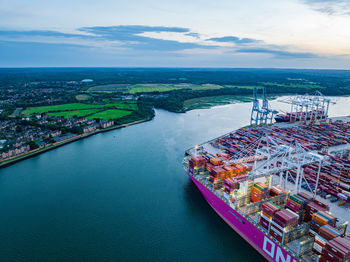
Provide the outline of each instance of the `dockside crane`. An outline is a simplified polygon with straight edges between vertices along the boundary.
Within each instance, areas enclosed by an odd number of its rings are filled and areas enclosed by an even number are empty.
[[[290,114],[290,122],[299,121],[305,121],[311,120],[309,121],[318,120],[327,120],[328,116],[329,105],[330,103],[335,104],[335,103],[332,99],[324,96],[321,92],[317,91],[313,94],[297,95],[293,96],[282,99],[278,101],[281,102],[286,103],[291,105]]]
[[[302,185],[304,183],[315,196],[317,190],[321,167],[325,165],[329,164],[327,156],[319,154],[314,151],[308,151],[299,143],[294,141],[289,144],[284,143],[265,134],[259,140],[254,142],[250,147],[250,149],[254,150],[255,154],[248,157],[244,156],[245,152],[240,153],[238,159],[230,159],[230,162],[235,163],[250,162],[254,161],[253,168],[249,173],[242,177],[238,177],[240,183],[251,181],[263,177],[269,177],[273,175],[279,176],[279,184],[285,187],[288,181],[288,178],[293,178],[295,185],[294,192],[300,192]],[[313,164],[318,164],[318,170],[316,178],[315,189],[310,185],[304,174],[304,167]],[[294,179],[290,173],[291,170],[296,170],[296,175]]]
[[[253,125],[257,125],[259,124],[260,114],[261,114],[260,105],[259,101],[257,97],[257,90],[255,87],[253,90],[253,105],[251,113],[251,117],[250,124]]]
[[[269,104],[267,97],[266,89],[267,88],[263,87],[263,95],[262,106],[260,109],[260,104],[258,99],[257,96],[257,90],[255,87],[253,90],[253,105],[251,113],[251,119],[250,124],[258,125],[263,124],[271,124],[275,115],[279,112],[277,111],[272,109]]]
[[[266,89],[267,88],[263,87],[263,95],[262,108],[260,116],[260,123],[263,124],[272,124],[273,118],[278,112],[279,111],[274,110],[271,108],[267,99],[267,94]]]

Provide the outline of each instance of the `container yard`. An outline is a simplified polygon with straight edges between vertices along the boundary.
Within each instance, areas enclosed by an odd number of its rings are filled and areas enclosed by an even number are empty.
[[[335,261],[344,262],[350,260],[350,232],[347,221],[350,217],[350,117],[328,119],[325,114],[320,117],[305,117],[303,121],[297,121],[264,125],[252,125],[237,130],[188,150],[186,152],[183,164],[186,171],[208,202],[221,217],[254,248],[269,261]]]

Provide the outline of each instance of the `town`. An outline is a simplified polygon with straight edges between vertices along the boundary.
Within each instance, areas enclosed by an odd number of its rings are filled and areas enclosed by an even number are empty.
[[[114,121],[110,120],[95,119],[89,120],[82,118],[75,118],[53,117],[46,114],[37,114],[32,117],[15,118],[11,120],[0,120],[0,151],[1,149],[0,160],[6,160],[14,158],[38,149],[47,147],[59,143],[84,135],[95,132],[102,129],[110,127],[114,125]]]
[[[54,80],[32,81],[26,81],[26,79],[13,80],[9,81],[2,77],[0,84],[0,164],[10,162],[19,158],[39,152],[94,133],[110,128],[152,117],[152,115],[145,117],[143,107],[138,105],[134,96],[117,92],[110,94],[84,92],[94,81],[87,78],[79,81],[58,81]],[[148,110],[148,114],[153,112],[152,110]]]

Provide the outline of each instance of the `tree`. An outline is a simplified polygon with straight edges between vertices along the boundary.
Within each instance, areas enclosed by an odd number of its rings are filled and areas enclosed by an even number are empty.
[[[17,125],[16,128],[16,132],[19,133],[23,132],[23,128],[21,126]]]
[[[33,141],[29,141],[27,144],[30,146],[30,150],[36,149],[40,147],[39,146],[36,142],[32,140]]]

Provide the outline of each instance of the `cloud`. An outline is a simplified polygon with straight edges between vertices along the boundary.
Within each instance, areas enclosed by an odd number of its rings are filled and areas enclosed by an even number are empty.
[[[313,9],[320,12],[330,15],[350,15],[350,0],[302,0],[303,3],[308,5]]]
[[[90,33],[94,34],[100,37],[111,40],[138,40],[142,38],[140,34],[147,32],[169,32],[184,33],[188,33],[191,31],[187,28],[175,27],[151,26],[132,25],[122,25],[118,26],[110,26],[104,27],[100,26],[90,27],[84,27],[79,29],[79,31]]]
[[[185,42],[181,42],[173,40],[162,39],[146,36],[140,34],[152,32],[161,33],[165,32],[190,34],[191,32],[188,28],[176,27],[151,26],[131,25],[121,25],[123,26],[93,27],[84,27],[79,29],[79,31],[92,34],[97,37],[102,38],[106,40],[112,40],[125,41],[127,46],[130,48],[141,50],[168,51],[174,51],[195,48],[201,47],[203,48],[207,48],[209,47],[197,43]]]
[[[186,33],[185,35],[193,37],[199,39],[200,38],[200,34],[193,32],[188,32],[190,33]]]
[[[264,47],[263,47],[261,48],[245,48],[237,49],[236,52],[241,53],[245,53],[268,54],[273,55],[278,58],[317,58],[320,56],[312,53],[302,52],[294,52],[283,50]]]
[[[118,42],[120,46],[131,49],[140,50],[167,51],[175,51],[201,47],[202,48],[212,48],[209,46],[202,45],[198,43],[186,42],[181,42],[174,40],[160,39],[142,35],[141,34],[149,32],[158,32],[156,33],[166,32],[188,34],[193,34],[188,28],[176,27],[151,26],[131,25],[122,25],[120,26],[111,26],[103,27],[99,26],[91,27],[83,27],[76,30],[82,34],[76,33],[75,34],[69,33],[65,33],[54,31],[33,30],[25,31],[4,30],[0,30],[0,38],[3,40],[14,41],[20,39],[25,39],[29,42],[36,41],[35,39],[39,37],[42,42],[44,38],[58,38],[56,39],[72,38],[89,40],[93,41]],[[85,44],[92,44],[90,42]]]
[[[225,37],[210,38],[206,40],[208,40],[218,42],[232,43],[239,44],[247,44],[263,42],[260,40],[258,40],[250,38],[240,38],[236,36],[223,36]]]
[[[7,48],[11,53],[22,44],[24,49],[35,49],[38,57],[40,52],[40,44],[42,44],[43,51],[50,60],[49,50],[63,50],[55,53],[62,53],[62,58],[68,53],[75,53],[71,50],[80,50],[81,53],[98,54],[108,54],[112,57],[125,57],[125,55],[136,57],[149,56],[158,59],[169,57],[187,56],[196,53],[211,56],[224,56],[227,54],[236,54],[240,55],[250,53],[253,57],[262,54],[267,54],[279,59],[306,59],[318,57],[316,54],[290,51],[287,46],[269,45],[260,40],[249,38],[241,38],[237,36],[227,36],[204,39],[200,33],[192,32],[189,28],[177,27],[130,25],[122,25],[118,26],[104,26],[84,27],[76,29],[73,33],[67,33],[50,30],[30,30],[26,31],[14,30],[0,30],[0,41],[3,40],[1,51]],[[236,45],[228,47],[221,45],[217,43],[233,43]],[[31,56],[24,52],[22,57]],[[15,53],[13,57],[18,57]]]
[[[59,32],[55,31],[43,30],[29,30],[25,31],[9,30],[0,30],[0,36],[3,37],[13,37],[13,38],[29,36],[35,36],[54,37],[84,37],[84,35],[78,34],[72,34]]]

